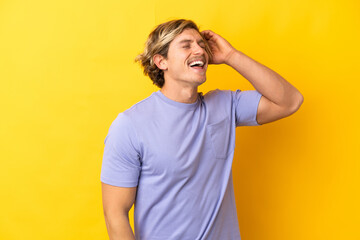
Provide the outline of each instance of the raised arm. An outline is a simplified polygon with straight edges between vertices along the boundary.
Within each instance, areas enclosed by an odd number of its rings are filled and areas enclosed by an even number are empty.
[[[288,116],[296,112],[303,102],[303,95],[293,86],[278,74],[267,67],[257,62],[231,46],[232,45],[219,35],[209,30],[201,32],[208,42],[214,56],[213,57],[212,64],[226,64],[232,67],[244,77],[253,85],[255,89],[263,95],[260,100],[257,115],[257,122],[260,124],[268,123]]]
[[[136,194],[136,187],[131,187],[129,188],[112,186],[104,183],[102,183],[102,193],[104,214],[108,233],[110,240],[135,240],[129,221],[128,213],[132,206],[135,200]]]

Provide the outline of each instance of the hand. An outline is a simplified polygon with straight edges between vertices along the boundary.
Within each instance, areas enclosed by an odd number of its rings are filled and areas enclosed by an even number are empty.
[[[237,51],[230,43],[219,35],[215,33],[210,30],[206,30],[201,32],[202,36],[206,39],[213,55],[212,62],[211,60],[210,64],[224,64],[222,63],[228,64],[231,55]]]

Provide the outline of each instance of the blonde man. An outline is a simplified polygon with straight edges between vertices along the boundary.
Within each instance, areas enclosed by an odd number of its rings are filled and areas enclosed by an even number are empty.
[[[237,218],[231,170],[235,144],[235,128],[239,126],[257,126],[289,116],[298,110],[303,101],[301,93],[278,74],[235,49],[232,45],[219,35],[209,30],[200,32],[195,23],[189,20],[179,19],[160,24],[149,36],[144,52],[135,59],[144,67],[144,72],[161,89],[117,116],[112,124],[105,140],[105,146],[101,176],[105,218],[110,239],[173,240],[240,240],[240,233]],[[204,95],[198,92],[198,86],[206,81],[206,72],[209,64],[228,64],[243,76],[257,89],[250,91],[230,91],[214,90]],[[134,203],[135,236],[129,224],[128,213]]]

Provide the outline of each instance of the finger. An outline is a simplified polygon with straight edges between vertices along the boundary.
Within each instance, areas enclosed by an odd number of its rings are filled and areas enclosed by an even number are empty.
[[[205,30],[201,32],[205,34],[209,34],[214,33],[210,30]]]
[[[200,33],[207,39],[209,39],[214,35],[212,31],[210,30],[205,30]]]

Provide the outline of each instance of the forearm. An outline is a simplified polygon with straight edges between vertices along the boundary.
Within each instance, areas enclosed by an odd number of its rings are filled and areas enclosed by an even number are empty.
[[[110,240],[135,240],[135,238],[130,225],[128,216],[127,214],[117,215],[111,214],[113,215],[106,214],[105,217],[106,224]]]
[[[227,64],[232,67],[244,77],[253,85],[255,89],[268,99],[274,103],[280,106],[288,108],[293,108],[297,106],[303,102],[303,98],[300,92],[293,86],[278,74],[272,70],[265,66],[257,62],[239,51],[235,51],[229,58],[226,63]]]

